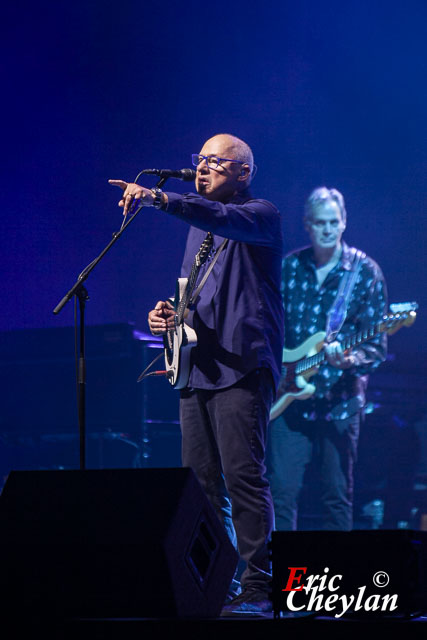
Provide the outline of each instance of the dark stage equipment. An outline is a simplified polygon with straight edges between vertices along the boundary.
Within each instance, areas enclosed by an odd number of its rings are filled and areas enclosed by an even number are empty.
[[[210,617],[219,615],[237,564],[237,554],[191,469],[51,470],[11,472],[0,496],[0,543],[2,551],[1,586],[2,619],[8,615],[43,617],[161,618]]]
[[[87,468],[174,467],[180,467],[179,392],[173,389],[164,378],[152,377],[137,384],[137,378],[143,369],[162,351],[163,341],[138,331],[131,324],[119,323],[86,327],[86,408]],[[79,433],[76,394],[76,373],[74,357],[74,331],[72,327],[20,330],[0,333],[0,387],[5,390],[0,418],[0,476],[5,476],[10,469],[71,469],[79,467]],[[164,358],[155,363],[154,369],[164,369]]]
[[[338,618],[354,615],[371,618],[378,616],[409,616],[427,612],[427,532],[404,530],[359,530],[350,532],[336,531],[307,531],[273,532],[271,545],[273,576],[273,606],[276,617],[282,611],[299,610]],[[300,589],[303,584],[306,589],[291,592]],[[314,581],[310,576],[318,576]]]

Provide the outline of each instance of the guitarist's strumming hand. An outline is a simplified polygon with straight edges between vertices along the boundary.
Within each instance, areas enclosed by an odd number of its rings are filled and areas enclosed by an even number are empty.
[[[175,311],[173,305],[168,301],[158,301],[154,309],[149,312],[148,317],[148,322],[150,330],[153,335],[161,335],[166,333],[166,331],[174,328],[174,321]]]
[[[338,341],[333,341],[333,342],[326,344],[324,348],[326,359],[328,363],[337,368],[342,369],[347,369],[355,366],[356,362],[356,358],[353,354],[344,352],[341,345]]]

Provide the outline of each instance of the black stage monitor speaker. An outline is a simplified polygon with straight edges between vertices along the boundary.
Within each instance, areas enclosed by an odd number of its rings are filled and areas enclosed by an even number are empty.
[[[271,545],[273,578],[273,608],[276,615],[283,611],[302,611],[339,618],[350,615],[363,617],[411,615],[427,612],[427,532],[408,530],[357,530],[349,532],[326,531],[273,532]]]
[[[1,598],[2,614],[67,617],[210,617],[219,615],[237,564],[237,555],[191,468],[171,468],[167,469],[129,469],[54,471],[14,471],[10,473],[0,497],[1,584],[3,592]]]

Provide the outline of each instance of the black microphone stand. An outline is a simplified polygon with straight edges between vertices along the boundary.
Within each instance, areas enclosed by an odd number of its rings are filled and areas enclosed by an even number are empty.
[[[123,225],[119,231],[114,233],[112,239],[95,260],[92,261],[82,272],[73,286],[57,305],[53,311],[54,314],[58,314],[69,300],[74,296],[78,297],[80,316],[79,329],[79,354],[77,384],[78,391],[77,396],[79,431],[80,457],[80,470],[86,469],[86,370],[85,347],[85,305],[89,297],[87,290],[84,283],[97,265],[120,237],[144,206],[139,206],[125,225]],[[160,178],[155,187],[161,188],[169,178],[165,176]]]

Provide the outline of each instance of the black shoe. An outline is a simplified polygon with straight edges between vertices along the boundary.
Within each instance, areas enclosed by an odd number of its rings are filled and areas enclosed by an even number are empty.
[[[233,579],[230,585],[225,601],[224,605],[228,605],[234,601],[236,597],[240,595],[242,591],[241,589],[240,582],[234,579]]]
[[[240,595],[233,599],[231,603],[225,605],[222,610],[221,617],[234,616],[242,616],[246,615],[249,617],[259,616],[266,617],[272,612],[272,603],[268,598],[267,593],[251,589],[248,589],[243,591]]]

